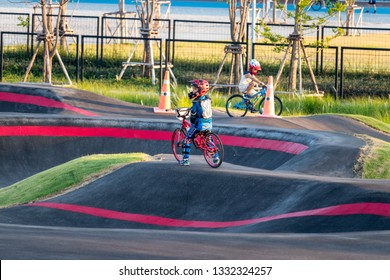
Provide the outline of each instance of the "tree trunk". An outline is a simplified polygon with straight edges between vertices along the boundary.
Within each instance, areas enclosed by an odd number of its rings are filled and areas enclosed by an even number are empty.
[[[43,77],[43,82],[47,83],[51,83],[52,79],[52,58],[50,55],[50,51],[51,51],[50,47],[51,43],[47,41],[45,41],[44,44],[44,58]]]
[[[53,33],[54,27],[53,29],[52,19],[53,21],[52,13],[53,15],[53,10],[51,4],[52,6],[52,0],[48,0],[47,14],[48,14],[46,22],[47,24],[48,31],[51,33]]]
[[[346,35],[349,36],[350,34],[350,30],[352,19],[353,13],[354,11],[352,6],[348,6],[346,11],[347,14],[346,19]]]
[[[39,5],[40,3],[42,15],[42,32],[37,35],[38,44],[33,56],[27,69],[23,81],[25,82],[37,56],[41,43],[43,43],[43,82],[48,83],[52,83],[52,71],[53,57],[57,55],[60,61],[61,66],[68,80],[71,83],[69,76],[64,66],[57,50],[57,45],[59,38],[59,33],[60,19],[62,11],[62,6],[67,4],[68,0],[60,0],[59,10],[55,27],[56,31],[56,36],[53,32],[52,11],[51,3],[52,5],[52,0],[48,0],[46,4],[46,0],[40,0]]]
[[[292,45],[292,49],[290,65],[290,70],[288,87],[288,91],[294,91],[296,90],[297,80],[297,74],[299,61],[299,46],[298,48],[299,41],[295,40],[294,40]]]
[[[66,16],[67,10],[67,4],[64,4],[63,8],[62,9],[62,14],[60,18],[60,25],[59,27],[61,39],[60,37],[60,48],[62,49],[66,49],[67,47],[66,39],[65,35],[68,29]]]
[[[241,60],[242,54],[233,54],[233,68],[232,66],[233,72],[232,72],[233,74],[232,81],[234,84],[238,84],[240,81],[241,72],[240,74],[241,64]]]
[[[290,35],[289,39],[293,41],[292,46],[290,66],[289,80],[288,87],[288,91],[294,91],[295,93],[297,86],[297,79],[298,65],[302,65],[299,61],[300,57],[299,53],[300,49],[298,43],[299,45],[302,38],[301,9],[300,5],[299,4],[300,1],[297,2],[295,13],[295,21],[294,32]]]
[[[151,62],[151,41],[146,39],[150,38],[147,36],[143,36],[144,40],[144,50],[143,59],[144,63],[150,64]],[[149,78],[151,77],[151,67],[147,65],[146,64],[143,68],[143,76]]]
[[[43,73],[43,82],[47,83],[51,83],[51,64],[52,60],[50,57],[51,48],[50,37],[51,32],[50,31],[50,27],[52,27],[51,22],[51,17],[48,16],[48,11],[47,7],[46,2],[45,0],[41,0],[42,18],[43,30],[40,38],[44,40],[44,55],[43,62],[44,60]],[[49,6],[51,2],[51,1],[52,0],[49,0]]]
[[[237,5],[238,0],[229,0],[229,8],[230,30],[230,34],[232,42],[243,42],[245,38],[246,32],[246,26],[251,0],[239,0],[239,5]],[[240,80],[241,76],[242,57],[243,53],[239,53],[232,51],[232,61],[230,77],[230,83],[238,84]]]
[[[152,68],[154,63],[153,60],[153,52],[151,42],[153,41],[148,40],[155,34],[156,30],[153,30],[152,25],[154,18],[154,14],[158,4],[155,0],[144,0],[143,2],[138,0],[136,3],[136,7],[139,17],[141,21],[141,28],[140,32],[143,39],[144,39],[144,43],[143,62],[150,65],[144,65],[142,73],[144,77],[150,78],[152,74]]]

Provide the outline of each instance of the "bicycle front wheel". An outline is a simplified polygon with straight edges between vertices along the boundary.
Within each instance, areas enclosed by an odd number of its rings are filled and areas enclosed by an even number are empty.
[[[322,2],[319,0],[320,1],[316,1],[312,4],[311,8],[315,11],[319,11],[322,7]]]
[[[237,95],[233,95],[229,98],[228,99],[226,103],[226,110],[227,114],[231,117],[244,117],[246,114],[248,110],[246,102],[243,97],[242,95],[236,94]]]
[[[274,101],[275,115],[276,115],[280,116],[283,110],[283,105],[281,100],[278,96],[274,96]],[[261,115],[263,113],[264,107],[265,98],[266,97],[262,98],[259,104],[258,108],[257,108]]]
[[[185,139],[186,132],[184,129],[178,128],[176,129],[175,129],[172,135],[171,144],[172,149],[174,157],[179,163],[182,159],[182,155],[183,143],[184,137]]]
[[[217,168],[222,164],[224,157],[224,148],[222,143],[218,135],[212,132],[210,132],[204,136],[205,138],[205,146],[203,151],[204,157],[209,166],[213,168]]]

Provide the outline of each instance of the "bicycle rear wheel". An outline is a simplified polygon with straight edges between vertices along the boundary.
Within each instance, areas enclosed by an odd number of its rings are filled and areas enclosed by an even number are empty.
[[[208,132],[204,137],[205,141],[205,147],[203,151],[204,157],[209,166],[213,168],[217,168],[222,164],[224,157],[224,148],[222,143],[218,135],[212,132]]]
[[[186,132],[185,130],[180,128],[176,128],[172,134],[171,145],[174,157],[179,163],[182,159],[182,155],[183,143],[184,137],[185,139]]]
[[[278,96],[274,96],[275,116],[276,115],[280,116],[283,110],[283,105],[281,100]],[[257,109],[260,113],[261,114],[262,114],[264,109],[263,110],[265,100],[265,96],[264,98],[262,98]]]
[[[242,95],[236,94],[237,95],[233,95],[229,98],[228,99],[225,106],[227,114],[231,117],[244,117],[246,114],[248,110],[246,102],[244,99]]]

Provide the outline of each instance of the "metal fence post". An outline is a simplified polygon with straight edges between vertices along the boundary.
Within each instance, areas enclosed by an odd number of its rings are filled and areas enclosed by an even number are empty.
[[[0,32],[0,82],[4,81],[3,80],[3,34],[4,33]]]
[[[339,97],[341,98],[345,97],[343,95],[343,87],[344,71],[344,47],[341,47],[341,53],[340,70],[340,84],[339,93]]]

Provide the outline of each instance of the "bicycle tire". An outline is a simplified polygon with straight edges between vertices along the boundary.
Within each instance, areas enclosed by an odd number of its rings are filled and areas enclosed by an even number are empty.
[[[283,110],[283,104],[281,100],[278,96],[274,96],[274,97],[275,115],[280,116]],[[262,101],[260,101],[257,109],[260,113],[261,115],[263,112],[263,106],[265,101],[265,97],[260,100]]]
[[[322,7],[322,2],[319,0],[316,1],[315,0],[311,7],[311,9],[313,9],[315,11],[319,11]]]
[[[204,144],[203,154],[206,161],[209,166],[213,168],[217,168],[222,164],[224,157],[224,148],[222,143],[218,135],[212,132],[208,132],[204,137],[205,145]],[[214,162],[215,158],[215,154],[218,153],[218,160]]]
[[[183,141],[185,137],[186,133],[185,129],[177,128],[173,132],[171,140],[171,145],[174,157],[179,163],[182,159],[182,153]]]
[[[243,117],[247,114],[248,108],[246,103],[242,95],[238,94],[230,96],[227,101],[225,106],[227,114],[231,117]]]

